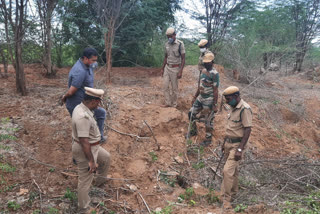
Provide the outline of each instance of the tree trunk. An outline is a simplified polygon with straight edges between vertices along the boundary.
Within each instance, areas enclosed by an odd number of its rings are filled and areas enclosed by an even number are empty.
[[[47,39],[45,48],[46,56],[47,77],[51,77],[55,75],[55,73],[52,68],[51,51],[52,46],[51,33],[51,13],[48,13],[48,16],[46,22],[47,22],[46,27],[46,37]]]
[[[104,34],[105,36],[105,40],[106,58],[106,62],[107,66],[106,71],[106,82],[107,84],[111,83],[112,62],[112,48],[114,37],[114,30],[115,21],[112,19],[110,19],[108,26],[108,32]]]
[[[15,67],[16,75],[16,85],[17,91],[21,93],[23,97],[27,95],[26,85],[25,82],[25,78],[24,69],[22,61],[22,55],[21,42],[18,40],[15,45],[15,50],[16,62],[15,60],[16,68]]]
[[[1,56],[4,67],[4,72],[3,76],[1,73],[1,75],[3,78],[7,78],[8,76],[8,63],[7,58],[4,52],[2,47],[0,47],[0,56]]]
[[[267,69],[268,65],[268,54],[267,53],[263,53],[263,57],[264,69]]]
[[[24,69],[22,61],[22,40],[24,32],[23,31],[24,8],[24,1],[20,0],[20,4],[19,5],[19,0],[16,0],[16,15],[15,36],[15,57],[16,69],[15,67],[16,73],[16,90],[22,94],[22,96],[26,96],[27,94],[25,79]]]

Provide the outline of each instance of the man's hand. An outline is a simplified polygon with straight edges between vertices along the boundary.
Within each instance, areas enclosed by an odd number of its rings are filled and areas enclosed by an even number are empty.
[[[177,78],[180,79],[182,78],[182,71],[179,71],[178,75],[177,73]]]
[[[97,166],[94,161],[91,162],[90,160],[89,164],[90,170],[89,168],[89,173],[95,173],[96,172]]]
[[[161,75],[163,78],[164,70],[164,69],[161,69]]]
[[[67,96],[63,95],[60,101],[60,105],[62,106],[66,101],[66,97]]]
[[[241,160],[242,156],[242,152],[240,152],[237,150],[235,154],[235,157],[234,157],[236,161],[237,161]]]
[[[192,105],[193,105],[197,98],[195,95],[192,100],[191,106]]]

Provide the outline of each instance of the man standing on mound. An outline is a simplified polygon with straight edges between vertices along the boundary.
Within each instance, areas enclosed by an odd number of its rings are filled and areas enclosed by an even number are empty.
[[[163,76],[163,81],[164,93],[165,103],[164,107],[177,107],[178,87],[178,79],[182,79],[182,74],[185,63],[185,50],[183,42],[177,39],[176,38],[176,34],[175,29],[171,27],[167,29],[166,33],[168,40],[165,44],[165,56],[162,67],[161,72],[161,76]]]
[[[224,209],[231,209],[231,201],[236,195],[238,191],[238,177],[239,163],[242,158],[243,152],[251,133],[252,121],[252,111],[250,105],[243,100],[240,96],[240,92],[238,87],[234,86],[230,86],[224,90],[223,95],[225,98],[227,103],[232,109],[231,113],[229,114],[227,123],[225,141],[223,148],[223,150],[226,162],[223,169],[223,181],[221,187],[221,192],[223,201],[223,205]]]
[[[91,212],[89,192],[94,176],[92,174],[96,172],[97,176],[95,180],[95,186],[102,186],[106,181],[107,174],[110,163],[110,153],[100,146],[101,135],[95,119],[93,116],[93,112],[101,103],[102,97],[105,92],[101,89],[97,89],[85,87],[85,93],[83,101],[78,105],[77,105],[73,111],[72,118],[72,155],[77,163],[78,173],[78,205],[79,213],[89,213]]]
[[[205,140],[199,144],[203,146],[208,146],[211,142],[212,138],[213,124],[214,115],[218,110],[217,106],[218,98],[219,74],[213,66],[214,54],[209,52],[204,55],[202,60],[204,66],[207,70],[203,70],[200,76],[200,83],[198,86],[197,92],[193,98],[192,103],[193,103],[192,107],[189,111],[188,117],[191,122],[188,135],[193,136],[197,135],[197,130],[196,119],[201,120],[205,123],[206,133]],[[197,118],[197,115],[201,112],[200,118]]]
[[[98,52],[93,48],[85,48],[83,52],[82,57],[76,62],[72,68],[69,73],[68,86],[69,88],[66,94],[64,94],[61,100],[63,105],[66,101],[66,107],[71,117],[75,107],[80,104],[84,97],[85,91],[84,87],[89,87],[94,88],[94,73],[93,71],[97,64]],[[104,136],[104,124],[106,116],[106,111],[103,107],[99,107],[94,110],[94,116],[98,124],[101,136],[101,144],[107,140]]]

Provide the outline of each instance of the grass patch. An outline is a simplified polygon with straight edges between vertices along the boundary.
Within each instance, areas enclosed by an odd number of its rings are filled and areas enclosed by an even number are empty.
[[[16,170],[16,168],[12,166],[7,163],[0,163],[0,170],[2,170],[4,172],[15,172]]]
[[[64,198],[66,198],[70,200],[71,201],[76,201],[77,200],[77,196],[75,192],[73,192],[68,188],[67,187],[66,192],[64,196]]]
[[[175,187],[176,181],[177,183],[176,177],[171,176],[166,174],[168,172],[164,171],[161,171],[160,176],[159,175],[160,181],[161,181],[168,185],[172,187]]]
[[[156,153],[152,151],[153,152],[149,152],[149,154],[152,160],[152,162],[154,162],[158,160],[158,157]]]

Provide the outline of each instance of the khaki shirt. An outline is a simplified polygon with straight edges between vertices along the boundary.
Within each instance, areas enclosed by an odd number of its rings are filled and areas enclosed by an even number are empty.
[[[101,138],[101,135],[96,121],[93,116],[93,112],[87,107],[82,103],[80,103],[80,104],[76,106],[73,112],[72,117],[72,136],[75,141],[79,142],[79,137],[87,137],[90,144],[98,142]]]
[[[167,56],[167,63],[170,64],[181,64],[181,56],[180,53],[185,55],[185,50],[184,43],[181,41],[177,39],[172,43],[174,44],[169,44],[169,42],[166,42],[165,45],[165,49]],[[179,45],[180,47],[180,52],[179,54]]]
[[[198,66],[198,70],[201,71],[204,69],[205,69],[203,62],[203,58],[205,54],[209,53],[213,53],[209,50],[206,50],[206,51],[200,54],[199,59]]]
[[[226,132],[226,136],[232,138],[234,138],[243,137],[244,133],[244,128],[247,127],[252,127],[252,112],[249,104],[248,104],[242,99],[241,99],[237,106],[234,108],[228,117],[227,127]]]

